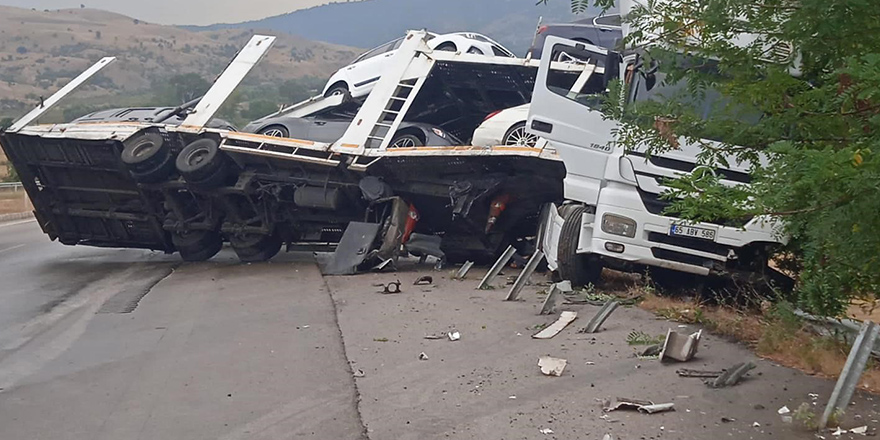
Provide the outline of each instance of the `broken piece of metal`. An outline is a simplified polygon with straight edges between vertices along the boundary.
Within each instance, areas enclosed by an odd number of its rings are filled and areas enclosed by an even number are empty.
[[[542,374],[549,376],[554,376],[558,377],[561,376],[567,364],[567,360],[565,359],[557,358],[549,356],[543,356],[538,360],[538,365],[541,370]]]
[[[394,294],[401,293],[401,283],[399,280],[392,282],[383,285],[383,294]]]
[[[820,421],[819,427],[823,428],[827,426],[828,421],[834,413],[846,410],[865,368],[869,357],[880,332],[880,326],[872,321],[865,320],[857,337],[854,342],[845,364]]]
[[[347,227],[329,263],[324,269],[323,273],[326,275],[348,275],[356,273],[358,268],[366,259],[379,231],[381,224],[373,223],[356,222],[352,221]]]
[[[551,325],[545,328],[532,336],[532,338],[539,339],[548,339],[552,338],[560,332],[577,318],[577,312],[571,311],[563,311],[558,319]]]
[[[463,280],[466,278],[467,274],[472,267],[473,267],[474,263],[473,261],[466,261],[462,266],[458,272],[456,274],[454,278],[459,280]]]
[[[747,363],[739,363],[724,371],[720,375],[713,379],[704,381],[710,388],[716,388],[729,387],[738,384],[741,380],[748,372],[756,367],[755,363],[749,362]]]
[[[427,354],[425,352],[421,352],[418,357],[419,360],[421,360],[425,361],[429,359]]]
[[[648,347],[644,350],[637,356],[640,358],[659,358],[659,356],[662,351],[662,344],[655,344],[657,345],[652,345]]]
[[[580,330],[579,333],[595,333],[619,305],[619,302],[612,300],[606,302],[588,323],[587,326]]]
[[[358,378],[366,377],[365,376],[366,374],[365,373],[362,369],[358,369],[353,372],[353,377]]]
[[[552,285],[545,300],[542,305],[539,315],[543,315],[552,314],[555,308],[558,296],[563,292],[559,287],[560,282]]]
[[[674,410],[674,403],[656,404],[650,401],[626,398],[617,398],[617,402],[613,405],[607,405],[604,409],[605,412],[615,411],[616,410],[637,410],[643,413],[650,414]]]
[[[415,285],[429,285],[433,284],[433,278],[430,276],[423,276],[419,278],[412,284]]]
[[[373,268],[374,271],[380,272],[384,270],[389,267],[396,270],[394,263],[394,259],[390,258],[382,261]]]
[[[511,245],[504,252],[494,264],[481,281],[477,288],[481,290],[489,287],[490,285],[501,271],[509,262],[515,252],[515,248]]]
[[[448,331],[447,336],[450,341],[458,341],[461,337],[461,336],[460,332],[454,330],[454,331],[449,332]]]
[[[698,348],[698,344],[702,334],[702,329],[690,335],[686,336],[669,329],[667,333],[665,342],[660,355],[660,361],[663,362],[671,359],[680,362],[686,362],[692,359],[696,353]]]
[[[716,378],[722,375],[724,372],[723,370],[719,371],[696,370],[692,369],[680,369],[676,370],[676,374],[681,377],[700,378]]]
[[[508,301],[514,301],[518,299],[518,296],[521,290],[526,284],[528,280],[539,264],[544,258],[544,254],[540,251],[536,251],[529,260],[522,272],[519,275],[510,290],[505,300]]]

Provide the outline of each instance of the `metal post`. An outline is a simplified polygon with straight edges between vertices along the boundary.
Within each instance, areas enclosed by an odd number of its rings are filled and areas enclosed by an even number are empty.
[[[517,300],[520,291],[526,284],[531,275],[535,270],[538,264],[543,260],[544,256],[543,252],[537,250],[532,256],[521,273],[520,274],[511,288],[505,300],[508,301],[513,301]]]
[[[561,292],[561,289],[559,288],[558,283],[554,283],[551,287],[539,313],[539,315],[544,315],[551,314],[555,308],[556,303],[556,299]]]
[[[588,322],[587,326],[580,331],[580,333],[595,333],[616,308],[619,306],[619,302],[614,300],[610,300],[604,304],[592,319]]]
[[[466,261],[456,275],[455,278],[459,280],[464,280],[467,275],[467,274],[472,267],[473,267],[474,263],[473,261]]]
[[[823,414],[819,426],[824,428],[833,414],[843,412],[849,404],[860,379],[880,330],[880,326],[870,321],[864,321],[860,331],[854,343],[838,380]]]
[[[495,278],[508,263],[515,251],[514,246],[508,246],[508,247],[498,260],[494,264],[489,271],[484,277],[477,288],[480,289],[486,289]]]

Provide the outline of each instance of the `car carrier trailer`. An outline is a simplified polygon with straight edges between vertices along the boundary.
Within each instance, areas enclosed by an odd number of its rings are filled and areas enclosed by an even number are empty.
[[[271,259],[283,245],[338,244],[350,224],[370,224],[371,237],[360,234],[357,264],[370,257],[382,262],[398,257],[409,245],[423,254],[431,252],[415,241],[439,242],[440,257],[450,261],[472,259],[488,261],[508,244],[535,234],[542,205],[562,201],[565,168],[553,149],[509,146],[486,148],[473,146],[388,148],[391,137],[403,120],[435,124],[466,140],[486,114],[530,101],[538,62],[431,51],[424,42],[425,32],[410,32],[371,94],[366,98],[344,135],[333,144],[205,128],[220,106],[272,45],[275,37],[254,36],[178,127],[153,121],[32,125],[41,115],[112,60],[104,59],[0,135],[0,144],[16,169],[34,205],[34,214],[45,234],[67,245],[138,248],[179,253],[185,261],[209,260],[228,242],[243,262]],[[574,63],[554,63],[558,70],[577,79],[584,67]],[[324,108],[335,103],[318,98],[292,108],[305,115],[309,106]]]

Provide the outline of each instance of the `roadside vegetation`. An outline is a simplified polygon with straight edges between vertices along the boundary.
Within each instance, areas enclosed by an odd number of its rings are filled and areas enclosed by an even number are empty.
[[[644,102],[616,115],[632,123],[618,133],[618,141],[627,147],[645,143],[654,154],[677,148],[682,137],[694,143],[706,138],[722,140],[716,143],[702,142],[701,161],[710,166],[741,160],[751,168],[752,186],[731,188],[721,185],[715,173],[703,172],[669,183],[674,212],[693,221],[741,220],[764,215],[784,221],[783,233],[791,237],[789,244],[770,257],[779,266],[795,276],[797,283],[796,305],[816,314],[840,316],[853,300],[874,302],[880,289],[880,115],[880,10],[872,0],[728,0],[722,1],[674,0],[645,2],[652,7],[639,6],[626,19],[635,29],[628,42],[646,50],[646,62],[663,62],[668,80],[686,79],[688,87],[663,102]],[[572,0],[575,12],[592,5],[610,9],[612,0]],[[708,115],[698,113],[694,101],[719,92]],[[730,37],[745,33],[759,36],[749,44],[732,45]],[[762,342],[782,347],[795,343]],[[686,55],[656,48],[675,48]]]

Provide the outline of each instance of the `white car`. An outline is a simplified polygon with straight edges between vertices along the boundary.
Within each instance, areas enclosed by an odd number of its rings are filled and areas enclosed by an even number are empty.
[[[529,112],[530,104],[524,104],[519,106],[509,108],[494,112],[488,115],[483,122],[475,131],[471,144],[475,146],[485,146],[514,145],[535,147],[538,141],[538,136],[528,131],[526,125]]]
[[[405,38],[401,37],[371,50],[361,55],[350,64],[338,70],[329,80],[323,91],[324,97],[349,92],[353,98],[366,97],[380,78],[386,67],[388,59],[392,57]],[[481,34],[461,32],[439,35],[429,33],[428,46],[433,50],[457,52],[489,56],[510,57],[516,57],[513,53],[495,41]]]

